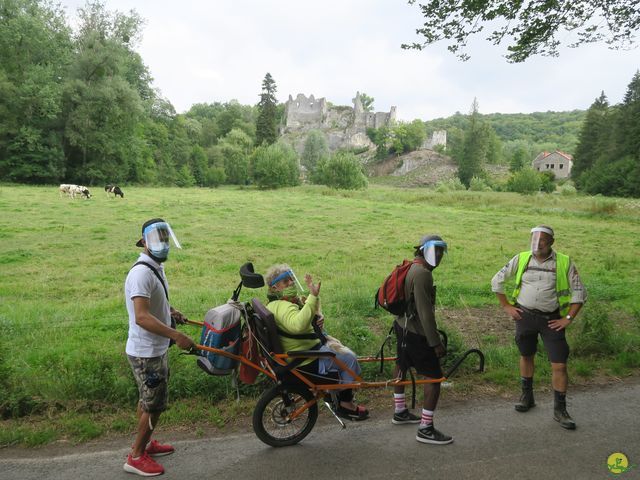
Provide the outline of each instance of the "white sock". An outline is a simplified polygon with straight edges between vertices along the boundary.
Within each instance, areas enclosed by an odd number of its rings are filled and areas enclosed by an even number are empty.
[[[423,427],[433,425],[433,421],[434,411],[431,411],[423,408],[422,411],[421,421],[420,426]]]

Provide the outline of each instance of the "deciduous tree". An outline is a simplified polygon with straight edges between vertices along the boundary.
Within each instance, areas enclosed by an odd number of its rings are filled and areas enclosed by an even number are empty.
[[[132,46],[139,37],[142,21],[134,11],[128,15],[108,12],[102,3],[94,2],[79,10],[80,25],[75,44],[75,53],[64,88],[64,108],[65,136],[69,169],[73,172],[71,180],[91,184],[95,182],[128,180],[132,160],[130,146],[135,137],[135,131],[144,111],[142,97],[151,95],[150,78],[138,54],[132,50]]]
[[[59,118],[62,107],[62,96],[64,76],[72,54],[71,32],[61,9],[46,2],[35,0],[5,0],[0,3],[0,180],[33,183],[55,182],[65,176],[64,155],[62,145],[62,128]]]
[[[257,148],[253,157],[253,181],[261,188],[275,188],[298,185],[300,182],[297,156],[293,148],[286,144],[279,142],[270,145],[263,145]]]
[[[375,99],[372,97],[363,92],[364,93],[360,93],[360,97],[361,103],[365,112],[372,112],[374,107],[373,107]]]
[[[522,62],[534,55],[558,56],[558,49],[568,36],[567,31],[574,34],[568,46],[575,47],[585,43],[604,42],[612,48],[625,48],[636,41],[635,36],[640,24],[640,8],[636,0],[567,0],[545,1],[532,0],[516,1],[499,0],[483,1],[461,0],[430,0],[423,2],[416,0],[409,0],[409,4],[417,4],[424,18],[424,25],[415,32],[425,38],[418,42],[402,45],[403,48],[421,49],[440,40],[450,41],[447,48],[463,60],[469,58],[465,51],[468,39],[488,28],[492,30],[485,39],[496,45],[507,43],[507,59],[512,62]]]
[[[319,130],[311,130],[309,133],[305,141],[301,159],[302,165],[306,167],[309,172],[313,172],[317,164],[322,160],[328,158],[330,154],[325,134]]]

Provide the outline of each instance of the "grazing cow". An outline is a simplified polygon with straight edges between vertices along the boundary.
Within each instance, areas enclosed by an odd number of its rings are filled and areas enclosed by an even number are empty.
[[[110,193],[114,194],[114,197],[119,196],[122,198],[124,197],[124,194],[120,187],[116,185],[106,185],[104,189],[108,197]]]
[[[75,186],[76,185],[68,184],[60,184],[59,189],[59,195],[60,197],[64,194],[71,197],[73,196],[71,191],[73,186],[74,188]]]
[[[79,185],[74,185],[72,191],[73,189],[73,195],[71,196],[75,197],[77,195],[87,199],[92,197],[91,196],[90,191],[85,186]]]

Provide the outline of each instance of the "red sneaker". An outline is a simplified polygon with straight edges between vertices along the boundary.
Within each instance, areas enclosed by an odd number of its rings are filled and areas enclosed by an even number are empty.
[[[173,446],[166,444],[160,444],[157,440],[152,440],[149,444],[146,449],[146,453],[151,456],[162,456],[172,454],[175,450]]]
[[[128,455],[127,460],[123,467],[125,471],[143,476],[155,476],[164,474],[164,467],[155,461],[145,452],[142,456],[136,459],[132,458],[131,454]]]

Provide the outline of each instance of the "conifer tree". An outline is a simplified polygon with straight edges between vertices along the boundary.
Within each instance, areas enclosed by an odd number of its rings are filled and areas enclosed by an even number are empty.
[[[640,71],[637,71],[628,86],[621,107],[620,105],[617,128],[618,135],[616,139],[618,147],[616,152],[619,157],[630,155],[640,161]]]
[[[576,149],[573,168],[571,173],[573,178],[579,183],[581,175],[595,165],[596,161],[606,153],[608,141],[610,137],[610,121],[609,104],[606,96],[603,90],[600,95],[589,108],[579,136],[579,143]]]
[[[276,140],[278,135],[277,130],[277,101],[275,95],[277,89],[275,81],[269,72],[267,73],[262,83],[262,90],[260,102],[258,104],[259,113],[256,124],[256,144],[261,146],[264,142],[268,145],[273,144]]]
[[[464,138],[462,150],[457,159],[458,167],[458,177],[463,184],[468,188],[473,177],[480,177],[482,170],[482,165],[485,159],[487,151],[487,128],[483,123],[480,117],[477,99],[474,98],[469,118],[469,124],[464,134]]]

